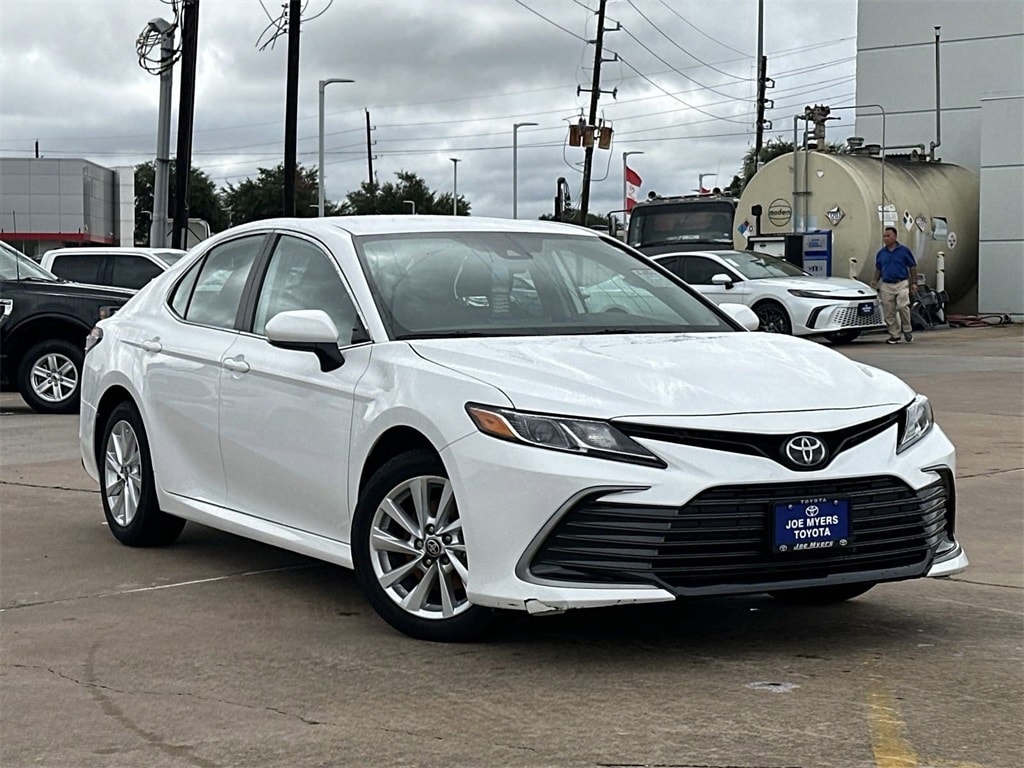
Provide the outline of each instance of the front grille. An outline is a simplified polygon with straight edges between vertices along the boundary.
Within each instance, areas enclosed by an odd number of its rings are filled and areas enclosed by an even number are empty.
[[[723,486],[706,490],[682,507],[638,506],[586,499],[568,511],[547,536],[529,564],[532,576],[555,581],[657,585],[679,594],[704,591],[726,592],[730,586],[746,592],[752,585],[820,578],[830,575],[885,571],[876,578],[897,579],[922,575],[947,531],[947,500],[953,492],[945,477],[916,492],[896,477],[882,476],[819,482]],[[774,503],[812,497],[844,498],[850,500],[850,543],[847,547],[776,554],[770,550],[771,518]]]
[[[871,314],[860,314],[856,308],[845,308],[837,310],[833,316],[833,322],[841,327],[859,327],[876,326],[882,324],[882,319],[880,311],[877,306]]]
[[[615,420],[615,427],[630,437],[763,457],[777,462],[794,471],[817,471],[829,465],[839,454],[858,445],[898,424],[900,412],[898,411],[849,427],[827,432],[798,432],[779,435],[647,425]],[[827,447],[826,460],[809,466],[797,464],[788,457],[785,450],[786,442],[800,434],[814,435],[822,440]]]

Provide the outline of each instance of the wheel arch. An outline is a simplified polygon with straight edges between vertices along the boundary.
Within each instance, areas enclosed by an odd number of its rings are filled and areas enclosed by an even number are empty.
[[[76,320],[60,315],[40,315],[12,329],[4,340],[4,349],[8,362],[10,372],[19,370],[26,352],[34,345],[43,341],[58,340],[67,342],[83,348],[90,329]]]
[[[424,450],[440,456],[440,452],[428,438],[420,431],[412,427],[404,425],[390,427],[378,438],[369,452],[363,464],[356,493],[356,498],[360,498],[367,483],[376,471],[388,461],[400,454],[415,450]]]

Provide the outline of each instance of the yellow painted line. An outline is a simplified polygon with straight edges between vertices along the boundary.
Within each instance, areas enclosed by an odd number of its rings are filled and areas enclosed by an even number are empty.
[[[978,763],[961,761],[929,760],[922,764],[916,752],[906,737],[906,726],[900,716],[895,700],[880,684],[875,683],[868,695],[868,718],[871,732],[873,757],[877,768],[985,768]]]
[[[879,686],[875,686],[868,694],[868,718],[871,731],[873,755],[877,768],[919,768],[918,756],[906,737],[906,728],[901,718],[891,695]]]

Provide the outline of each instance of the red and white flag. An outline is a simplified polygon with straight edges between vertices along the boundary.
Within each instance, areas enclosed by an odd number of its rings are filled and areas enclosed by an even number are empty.
[[[627,166],[625,169],[625,184],[626,192],[625,207],[627,212],[632,210],[638,199],[638,191],[642,184],[642,179],[636,172]]]

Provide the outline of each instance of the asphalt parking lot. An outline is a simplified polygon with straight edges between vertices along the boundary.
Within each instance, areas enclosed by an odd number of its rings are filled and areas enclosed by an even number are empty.
[[[0,394],[0,765],[124,768],[270,766],[669,766],[680,768],[1020,768],[1024,760],[1024,327],[1016,325],[919,332],[913,345],[886,346],[883,335],[871,335],[841,349],[854,359],[895,372],[931,398],[939,422],[958,448],[959,533],[972,566],[956,578],[881,585],[856,601],[826,608],[793,608],[760,596],[580,612],[552,617],[513,616],[485,643],[443,646],[410,640],[385,626],[358,594],[353,573],[192,524],[173,547],[141,551],[120,546],[106,530],[98,493],[78,462],[76,416],[37,416],[14,394]]]

